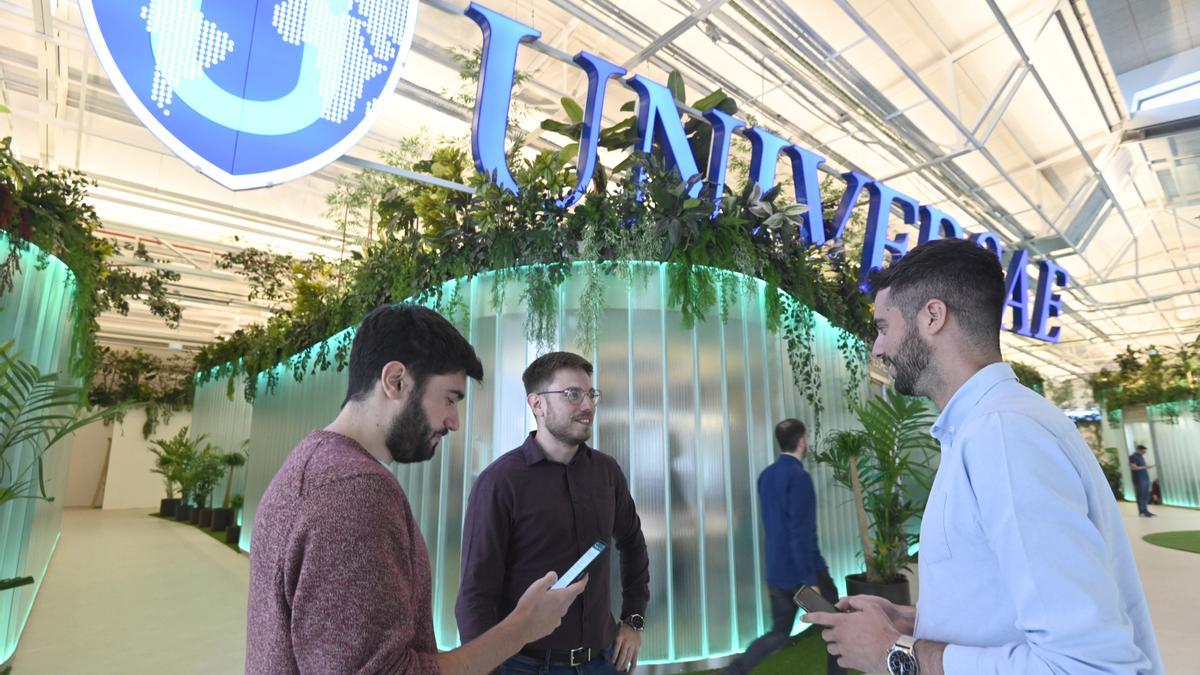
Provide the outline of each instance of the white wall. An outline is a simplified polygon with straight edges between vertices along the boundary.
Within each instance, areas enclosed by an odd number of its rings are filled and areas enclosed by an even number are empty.
[[[64,502],[64,507],[85,507],[100,506],[92,502],[96,497],[97,488],[104,477],[104,466],[113,427],[102,422],[95,422],[76,432],[71,453],[67,487]]]
[[[123,422],[114,426],[103,506],[105,510],[137,508],[157,508],[166,495],[160,475],[151,473],[155,457],[149,450],[151,443],[142,436],[142,427],[145,420],[145,411],[138,409],[128,413]],[[191,413],[186,411],[173,414],[168,424],[161,422],[152,438],[167,438],[174,435],[182,426],[190,425]]]

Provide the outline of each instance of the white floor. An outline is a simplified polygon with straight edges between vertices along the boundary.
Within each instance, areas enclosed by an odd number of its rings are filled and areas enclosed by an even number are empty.
[[[145,511],[104,511],[69,508],[64,514],[61,539],[15,657],[13,675],[75,674],[237,673],[243,670],[248,560],[194,529],[148,517]],[[1193,673],[1200,662],[1200,642],[1196,628],[1200,609],[1200,585],[1195,581],[1200,565],[1200,555],[1148,545],[1140,538],[1150,532],[1176,530],[1200,530],[1200,511],[1157,506],[1158,518],[1138,519],[1134,505],[1121,505],[1145,587],[1167,673]]]
[[[65,509],[62,535],[14,658],[12,675],[124,674],[239,673],[244,669],[248,559],[192,527],[147,516],[148,510],[105,511],[89,509]]]

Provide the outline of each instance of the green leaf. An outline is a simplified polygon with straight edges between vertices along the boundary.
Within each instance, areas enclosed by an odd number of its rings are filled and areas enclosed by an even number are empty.
[[[0,591],[7,590],[27,585],[34,584],[34,577],[26,577],[21,577],[0,579]],[[4,108],[3,112],[8,112],[7,108]]]
[[[574,125],[570,125],[560,121],[548,119],[541,121],[540,126],[543,130],[558,133],[565,135],[570,135],[570,131],[574,128]]]
[[[560,99],[562,107],[573,124],[581,124],[584,112],[581,106],[571,98],[565,96]]]
[[[705,112],[714,107],[729,97],[721,88],[698,100],[693,103],[693,107],[703,112]]]
[[[682,74],[678,70],[673,70],[668,77],[667,85],[676,101],[683,102],[686,100],[685,95],[685,86]]]
[[[637,103],[636,99],[627,102],[621,105],[620,111],[625,112],[632,112],[636,109]]]

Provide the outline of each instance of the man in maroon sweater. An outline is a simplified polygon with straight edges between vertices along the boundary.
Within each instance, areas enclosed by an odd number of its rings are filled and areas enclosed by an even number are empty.
[[[482,366],[469,343],[441,315],[416,305],[383,306],[369,313],[358,330],[350,354],[348,394],[335,421],[301,441],[272,480],[259,505],[254,524],[248,614],[247,673],[487,673],[526,644],[552,632],[587,581],[559,590],[549,590],[558,577],[552,571],[529,585],[511,615],[478,638],[450,652],[438,653],[432,625],[431,570],[426,547],[402,488],[384,463],[430,460],[441,438],[459,427],[458,404],[465,396],[467,375],[482,380]]]

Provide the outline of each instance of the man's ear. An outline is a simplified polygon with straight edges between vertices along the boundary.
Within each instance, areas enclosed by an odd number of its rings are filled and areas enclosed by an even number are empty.
[[[385,398],[392,400],[400,400],[410,387],[406,366],[402,363],[397,361],[389,361],[381,370],[380,381]]]
[[[918,330],[927,335],[936,335],[944,329],[948,322],[948,314],[946,305],[942,300],[935,298],[929,300],[917,315]]]
[[[544,400],[540,395],[533,393],[529,393],[527,396],[527,402],[536,418],[540,419],[544,414]]]

